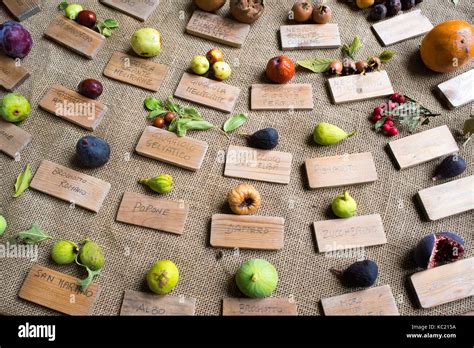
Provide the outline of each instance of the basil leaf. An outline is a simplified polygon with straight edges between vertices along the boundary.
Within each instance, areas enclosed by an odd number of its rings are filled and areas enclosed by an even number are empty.
[[[117,20],[113,19],[107,19],[103,22],[106,27],[110,29],[118,28],[119,26],[119,22]]]
[[[464,135],[474,134],[474,118],[471,118],[465,121],[463,131]]]
[[[170,96],[167,101],[167,102],[166,106],[169,111],[177,113],[177,114],[182,116],[183,114],[183,108],[177,104],[175,104],[172,96]]]
[[[41,229],[37,224],[32,224],[31,228],[28,230],[20,232],[10,238],[9,241],[10,244],[17,244],[18,242],[22,242],[29,245],[33,245],[37,244],[41,242],[52,238],[43,231]]]
[[[68,2],[64,1],[65,2],[61,2],[58,6],[58,9],[61,10],[65,10],[68,6],[69,5]]]
[[[147,117],[149,119],[154,119],[159,116],[161,116],[167,113],[167,110],[158,108],[160,109],[158,109],[151,111]]]
[[[21,172],[17,178],[15,185],[15,193],[12,197],[16,198],[20,196],[28,189],[33,176],[29,164],[27,164],[25,169],[22,173]]]
[[[190,107],[186,107],[182,109],[182,117],[188,118],[196,120],[202,120],[203,118],[201,114],[194,108]]]
[[[240,113],[231,117],[224,123],[223,128],[224,132],[228,133],[233,131],[242,126],[248,120],[248,116],[244,113]]]
[[[297,64],[302,67],[312,71],[313,72],[318,73],[322,73],[326,71],[331,63],[336,59],[332,58],[318,58],[320,59],[301,60],[297,61]]]
[[[395,54],[395,52],[391,50],[385,50],[379,55],[379,59],[384,63],[387,62],[393,58]]]
[[[144,101],[144,104],[147,109],[151,111],[154,110],[158,109],[158,107],[163,108],[163,106],[162,102],[157,99],[153,97],[146,97]]]
[[[181,119],[177,122],[176,127],[176,132],[179,137],[181,137],[185,136],[188,130],[207,130],[215,127],[214,126],[214,125],[206,121],[198,121],[190,119]]]

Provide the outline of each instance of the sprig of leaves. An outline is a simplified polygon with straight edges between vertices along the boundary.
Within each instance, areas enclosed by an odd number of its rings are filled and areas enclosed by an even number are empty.
[[[95,276],[99,275],[102,269],[101,269],[94,271],[79,262],[79,253],[76,257],[75,261],[79,266],[84,267],[87,272],[87,277],[81,280],[78,280],[78,285],[81,286],[81,290],[82,292],[86,291],[89,286],[93,281]]]
[[[241,113],[235,115],[231,117],[225,122],[223,126],[223,130],[226,134],[231,132],[237,129],[247,122],[248,118],[248,117],[245,113]]]
[[[112,34],[112,30],[119,27],[119,23],[117,20],[113,19],[106,19],[103,21],[97,21],[96,28],[97,31],[101,34],[106,37],[110,37]]]
[[[12,197],[16,198],[20,196],[28,189],[33,176],[31,169],[29,164],[27,164],[24,171],[19,174],[16,180],[15,187],[15,193]]]
[[[313,72],[318,73],[322,73],[327,71],[329,67],[330,63],[337,59],[333,58],[315,58],[317,59],[301,60],[297,61],[298,66],[300,66]]]
[[[383,63],[390,61],[395,55],[395,51],[389,50],[384,50],[379,56],[380,61]]]
[[[342,47],[342,51],[348,56],[352,59],[355,60],[355,55],[360,48],[362,47],[362,43],[359,37],[357,35],[353,40],[350,45],[344,44]]]
[[[13,236],[9,239],[9,243],[13,245],[21,242],[28,245],[33,245],[38,244],[46,240],[53,239],[36,224],[32,224],[31,228],[28,230],[20,232]]]

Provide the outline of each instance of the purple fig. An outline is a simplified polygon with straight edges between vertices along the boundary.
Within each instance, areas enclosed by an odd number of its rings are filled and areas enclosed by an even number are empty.
[[[432,234],[425,237],[419,242],[414,251],[414,260],[419,267],[430,269],[444,263],[447,263],[456,261],[462,257],[464,253],[464,241],[458,234],[451,232],[440,232],[442,233]]]
[[[456,155],[451,155],[446,157],[437,168],[433,180],[446,179],[452,178],[457,176],[463,173],[466,169],[466,163],[463,157]]]
[[[27,56],[31,49],[33,44],[31,36],[29,32],[20,24],[16,22],[12,21],[7,21],[0,25],[0,50],[4,52],[7,55],[13,58],[23,58]]]

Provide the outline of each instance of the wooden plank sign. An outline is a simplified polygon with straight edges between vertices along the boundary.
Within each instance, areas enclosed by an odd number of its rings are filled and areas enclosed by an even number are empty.
[[[40,0],[3,0],[4,5],[8,8],[17,21],[22,21],[40,12],[41,10],[40,4]]]
[[[143,195],[129,192],[125,192],[120,206],[118,212],[117,221],[150,228],[167,232],[178,234],[182,234],[189,210],[189,204],[185,203],[153,198]]]
[[[382,42],[383,46],[388,46],[425,34],[431,30],[433,26],[429,19],[421,13],[421,10],[414,10],[377,23],[371,26],[379,40]]]
[[[154,92],[158,91],[167,74],[167,66],[162,64],[157,63],[151,60],[134,57],[125,53],[119,52],[114,52],[104,71],[104,75],[108,77],[131,85],[140,87]]]
[[[305,163],[309,185],[311,189],[327,187],[336,187],[373,182],[378,179],[375,165],[373,157],[369,151],[365,153],[348,154],[310,159],[306,160]]]
[[[267,298],[261,299],[239,298],[223,298],[223,316],[294,316],[298,315],[297,310],[297,306],[295,302],[284,298]]]
[[[218,81],[212,80],[208,78],[190,74],[185,72],[182,77],[174,94],[176,97],[225,112],[232,112],[240,94],[240,89],[236,87]]]
[[[77,53],[90,59],[94,59],[105,43],[106,38],[102,35],[65,17],[62,13],[52,21],[45,32],[45,36]]]
[[[190,170],[195,171],[201,168],[205,156],[209,145],[205,142],[187,137],[179,137],[174,133],[151,126],[148,126],[143,133],[136,148],[136,152],[141,155]]]
[[[393,294],[389,285],[384,285],[342,295],[328,298],[323,298],[321,301],[325,315],[330,316],[375,316],[398,315],[399,314]]]
[[[210,243],[213,247],[251,249],[262,250],[279,250],[283,248],[284,242],[284,228],[285,220],[280,217],[252,216],[245,216],[221,214],[214,214],[212,218]]]
[[[474,175],[466,177],[435,186],[419,191],[417,195],[426,215],[430,221],[435,221],[440,219],[472,210],[474,210]]]
[[[1,53],[0,54],[0,86],[8,91],[12,91],[24,82],[30,75],[27,69],[21,65],[21,62],[13,59]]]
[[[335,219],[315,222],[314,225],[315,234],[319,252],[330,252],[338,250],[343,250],[385,244],[387,241],[381,217],[378,213],[373,215],[357,216],[346,219]]]
[[[253,84],[251,91],[251,110],[310,110],[314,109],[312,84]]]
[[[30,270],[21,288],[18,296],[23,299],[57,311],[69,315],[91,315],[94,304],[99,294],[99,288],[97,284],[93,283],[83,292],[78,284],[79,279],[36,264],[35,263]]]
[[[250,30],[250,25],[242,23],[207,12],[195,10],[186,28],[186,32],[192,35],[230,46],[240,48],[246,40]]]
[[[389,148],[395,159],[398,166],[401,170],[408,168],[436,159],[459,151],[456,141],[447,126],[445,125],[431,129],[415,134],[393,141],[388,144]]]
[[[187,297],[165,296],[128,290],[125,291],[120,313],[121,316],[193,316],[195,312],[196,299]]]
[[[473,101],[474,99],[474,69],[472,69],[447,81],[442,83],[437,86],[437,90],[442,97],[447,103],[447,104],[450,109],[454,109],[460,107]]]
[[[330,78],[328,81],[332,99],[335,104],[364,100],[391,95],[394,91],[390,80],[386,71],[378,71],[376,72],[369,73],[362,75],[354,75]]]
[[[141,21],[146,21],[155,10],[159,4],[159,0],[134,1],[126,0],[100,0],[100,2],[111,7],[127,14]]]
[[[416,273],[410,277],[410,279],[420,304],[422,308],[429,308],[441,305],[447,303],[474,296],[474,258],[469,258]]]
[[[230,145],[227,152],[225,170],[224,175],[228,177],[241,178],[269,182],[284,184],[288,184],[290,180],[292,158],[292,154],[283,152],[256,149],[247,147],[236,146]]]
[[[92,131],[96,129],[105,115],[109,107],[96,100],[90,99],[82,95],[59,84],[55,84],[49,89],[47,93],[42,99],[39,104],[41,108],[50,113],[82,127]]]
[[[30,187],[41,192],[45,193],[57,198],[95,212],[99,211],[111,187],[109,183],[73,170],[43,159],[31,182]]]
[[[312,49],[319,48],[338,48],[341,44],[341,40],[338,25],[339,24],[330,23],[326,24],[312,24],[290,25],[285,25],[280,27],[280,33],[282,46],[282,50]]]
[[[13,158],[17,158],[22,150],[31,142],[32,136],[21,128],[11,123],[0,120],[0,151]]]

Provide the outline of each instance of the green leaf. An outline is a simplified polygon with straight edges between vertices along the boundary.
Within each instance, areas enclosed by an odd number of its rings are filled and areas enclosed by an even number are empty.
[[[464,124],[463,131],[464,135],[467,136],[467,135],[474,134],[474,118],[469,118],[471,119],[466,120]]]
[[[101,22],[97,22],[96,27],[97,31],[101,34],[103,34],[103,31],[105,27],[103,23]]]
[[[16,198],[22,195],[24,191],[26,191],[29,187],[33,175],[32,174],[31,169],[29,164],[27,164],[25,169],[22,173],[21,172],[17,178],[15,185],[15,193],[12,197]]]
[[[386,118],[384,116],[383,118],[376,122],[374,126],[375,131],[380,131],[382,127],[385,122]]]
[[[106,27],[104,29],[103,27],[102,34],[103,35],[106,37],[110,37],[112,36],[112,32],[111,29],[110,29]]]
[[[34,245],[53,238],[48,235],[43,231],[41,229],[37,224],[32,224],[31,228],[28,230],[20,232],[10,238],[9,241],[10,244],[17,244],[18,242],[22,242],[29,245]]]
[[[68,6],[69,5],[68,2],[64,1],[62,2],[58,5],[58,9],[61,10],[63,10],[64,11]]]
[[[362,43],[359,37],[357,35],[353,40],[350,45],[344,44],[342,48],[343,52],[348,56],[353,59],[355,59],[355,53],[362,47]]]
[[[182,116],[183,112],[183,108],[179,105],[174,103],[173,97],[171,95],[167,100],[166,106],[169,111],[177,113],[177,114]]]
[[[379,56],[380,59],[382,63],[388,62],[390,60],[394,57],[395,53],[394,51],[390,50],[384,50]]]
[[[170,124],[167,129],[167,130],[171,132],[175,132],[176,131],[177,123],[179,119],[178,117],[175,117]]]
[[[149,113],[147,117],[148,119],[152,119],[152,120],[159,116],[161,116],[167,113],[167,110],[165,109],[159,109],[161,108],[154,110]]]
[[[201,114],[195,108],[189,107],[184,107],[186,108],[182,108],[182,115],[180,115],[184,118],[189,118],[195,120],[202,120],[203,118]]]
[[[90,269],[86,266],[82,264],[78,261],[79,257],[79,253],[76,257],[76,263],[80,266],[85,268],[88,274],[86,278],[81,280],[78,280],[78,285],[81,286],[81,291],[86,291],[88,287],[93,281],[94,277],[100,274],[101,270],[101,269],[94,271]]]
[[[248,120],[248,116],[244,113],[240,113],[231,117],[224,123],[223,128],[224,132],[228,133],[233,131],[242,126]]]
[[[303,60],[297,61],[297,64],[302,67],[312,71],[316,73],[322,73],[326,71],[331,63],[332,62],[337,59],[331,58],[318,58],[320,59],[315,59]]]
[[[452,3],[456,6],[457,6],[460,0],[451,0]]]
[[[103,23],[105,26],[106,27],[110,29],[118,28],[119,26],[119,22],[117,20],[113,19],[105,19]]]
[[[180,119],[176,124],[176,132],[179,137],[181,137],[185,136],[188,130],[207,130],[215,127],[214,126],[214,125],[206,121],[200,120],[202,121],[198,121],[190,119]]]
[[[144,101],[144,104],[147,109],[151,111],[154,110],[158,109],[158,107],[163,108],[163,106],[162,102],[157,99],[153,97],[146,97]]]

